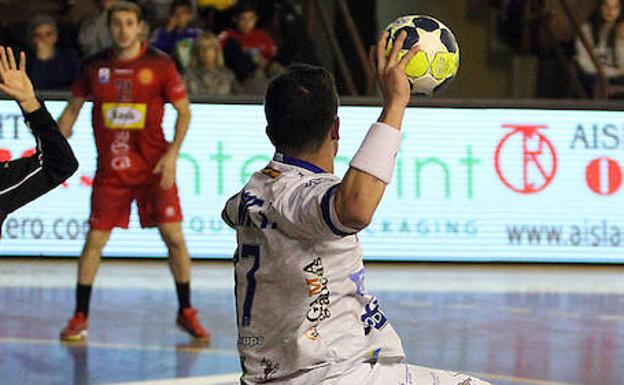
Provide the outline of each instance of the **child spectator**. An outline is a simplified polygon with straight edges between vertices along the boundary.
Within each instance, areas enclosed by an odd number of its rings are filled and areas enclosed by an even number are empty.
[[[582,32],[590,43],[593,51],[611,84],[624,84],[624,23],[621,17],[621,0],[602,0],[594,16],[588,21],[582,25]],[[576,59],[582,73],[582,80],[589,93],[593,95],[597,79],[597,70],[580,38],[577,38],[576,45],[577,55]]]
[[[242,3],[236,9],[234,19],[236,29],[228,29],[220,34],[219,39],[224,50],[226,65],[232,69],[241,83],[244,93],[259,94],[263,93],[271,78],[283,71],[282,67],[274,60],[277,55],[277,46],[271,37],[263,30],[256,28],[258,17],[255,7],[249,3]]]
[[[99,11],[97,14],[87,18],[85,20],[81,25],[78,39],[83,55],[91,55],[109,47],[112,45],[112,39],[109,31],[107,19],[107,11],[119,0],[98,0]]]
[[[191,60],[193,43],[197,36],[201,33],[201,29],[193,27],[190,25],[194,18],[192,1],[188,0],[174,0],[171,4],[169,18],[166,25],[155,30],[152,36],[152,45],[174,57],[178,65],[178,68],[182,71],[188,67]]]
[[[77,52],[72,49],[57,47],[58,37],[57,25],[55,21],[51,16],[35,16],[29,25],[28,32],[28,38],[32,51],[31,56],[27,62],[27,72],[33,84],[36,89],[59,89],[69,87],[80,67],[80,58]]]
[[[225,67],[223,53],[219,42],[214,34],[210,32],[205,32],[198,36],[194,44],[193,55],[190,66],[184,75],[184,79],[187,89],[190,94],[200,94],[229,95],[238,92],[238,83],[232,71]]]

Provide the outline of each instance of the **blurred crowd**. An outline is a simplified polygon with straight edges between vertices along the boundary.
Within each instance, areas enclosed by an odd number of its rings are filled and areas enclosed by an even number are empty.
[[[537,97],[599,97],[601,81],[605,80],[611,91],[607,92],[607,97],[622,97],[624,89],[624,19],[621,0],[500,0],[503,15],[499,32],[516,52],[522,54],[535,55],[540,61]],[[576,90],[571,89],[576,84]]]
[[[145,24],[144,40],[153,46],[167,53],[174,59],[191,95],[252,95],[263,94],[271,78],[283,72],[285,67],[294,62],[320,63],[306,34],[301,2],[296,0],[258,1],[240,0],[134,0],[144,11]],[[46,90],[68,89],[78,72],[83,58],[109,48],[112,43],[107,24],[107,12],[118,0],[89,0],[90,6],[75,0],[46,1],[34,12],[12,0],[6,0],[0,18],[0,44],[27,51],[27,71],[37,89]]]

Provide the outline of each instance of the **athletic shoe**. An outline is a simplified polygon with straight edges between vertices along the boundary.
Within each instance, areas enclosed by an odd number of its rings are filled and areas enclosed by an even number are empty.
[[[84,313],[80,312],[76,312],[73,316],[68,322],[67,326],[63,329],[60,335],[61,340],[69,342],[78,342],[83,340],[86,338],[88,329],[88,320]]]
[[[210,339],[210,333],[204,329],[196,315],[197,315],[197,310],[193,308],[186,308],[182,310],[182,313],[178,315],[176,322],[179,328],[190,334],[194,339],[204,342],[208,342]]]

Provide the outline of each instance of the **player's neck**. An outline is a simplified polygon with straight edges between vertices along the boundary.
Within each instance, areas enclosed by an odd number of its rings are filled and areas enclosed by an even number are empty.
[[[334,173],[334,150],[324,145],[318,152],[312,153],[304,153],[292,154],[291,156],[301,160],[305,161],[314,165],[329,173]]]
[[[130,60],[136,58],[140,54],[142,47],[140,40],[134,44],[125,48],[115,47],[114,52],[116,58],[123,61]]]

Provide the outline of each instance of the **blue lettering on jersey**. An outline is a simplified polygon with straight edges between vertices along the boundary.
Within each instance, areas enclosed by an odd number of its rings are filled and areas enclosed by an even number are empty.
[[[381,310],[377,299],[373,298],[369,303],[365,305],[365,310],[361,317],[361,321],[363,322],[365,335],[369,334],[373,328],[377,330],[381,330],[388,324],[388,320]]]
[[[239,204],[238,223],[242,226],[252,226],[252,222],[249,213],[249,209],[256,206],[261,207],[264,205],[264,200],[257,197],[245,191],[242,191],[240,205]]]
[[[277,229],[277,224],[269,221],[269,220],[265,213],[261,211],[257,214],[261,217],[261,226],[260,224],[261,229],[265,229],[270,227],[272,229]]]
[[[303,186],[306,188],[310,188],[318,185],[322,183],[325,179],[321,178],[317,178],[309,181]]]
[[[366,289],[364,285],[365,271],[364,267],[362,269],[357,272],[350,275],[349,278],[353,281],[356,286],[356,291],[358,295],[363,296],[366,294]]]

